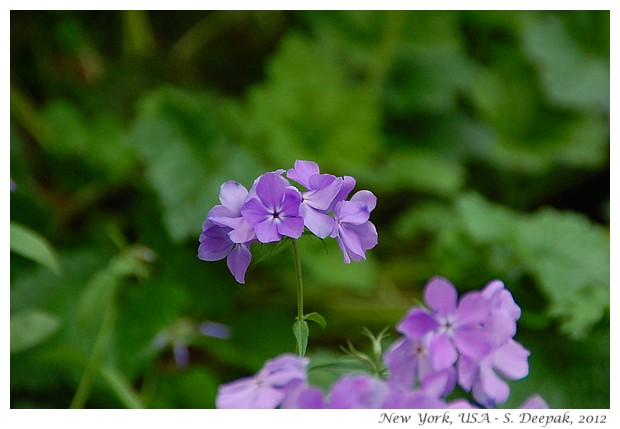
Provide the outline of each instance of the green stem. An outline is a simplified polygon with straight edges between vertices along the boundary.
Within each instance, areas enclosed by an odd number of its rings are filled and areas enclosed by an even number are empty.
[[[297,319],[299,322],[303,321],[303,284],[302,279],[301,264],[297,242],[296,240],[292,240],[292,244],[293,248],[295,265],[296,278],[297,292],[297,296],[298,312]]]
[[[108,346],[112,333],[116,317],[116,309],[113,302],[109,302],[103,316],[103,320],[96,338],[87,366],[70,405],[71,409],[79,408],[83,408],[90,393],[93,384],[107,353]]]

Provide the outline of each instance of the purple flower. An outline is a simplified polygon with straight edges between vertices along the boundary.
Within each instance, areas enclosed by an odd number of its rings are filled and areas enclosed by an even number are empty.
[[[490,315],[483,328],[492,347],[491,352],[481,359],[475,359],[464,355],[458,363],[459,383],[465,390],[471,390],[475,400],[484,406],[489,408],[505,402],[508,398],[510,390],[508,385],[497,373],[511,380],[521,379],[529,374],[528,357],[530,352],[512,338],[516,333],[516,323],[522,312],[510,293],[498,279],[486,285],[481,294],[489,301]]]
[[[370,212],[376,207],[376,197],[371,191],[360,191],[352,196],[351,201],[341,201],[337,202],[334,208],[334,226],[330,236],[337,239],[338,244],[344,256],[344,262],[348,264],[351,260],[358,261],[365,259],[365,251],[372,248],[378,244],[378,236],[375,226],[369,220]]]
[[[231,240],[230,234],[233,230],[228,227],[221,227],[208,220],[203,225],[203,231],[199,238],[198,258],[205,261],[216,261],[227,257],[227,266],[237,282],[241,284],[245,284],[245,275],[251,260],[251,253],[248,247],[250,243],[236,243]]]
[[[223,408],[247,409],[252,408],[275,408],[281,405],[285,399],[288,387],[291,383],[306,382],[307,378],[306,368],[309,362],[307,359],[298,357],[291,354],[284,354],[268,361],[256,375],[231,382],[220,386],[216,399],[216,408]]]
[[[488,337],[488,332],[482,328],[488,320],[490,314],[489,301],[479,292],[470,292],[466,294],[457,302],[457,291],[449,281],[440,277],[435,277],[427,283],[424,293],[425,301],[432,311],[413,311],[399,324],[399,330],[412,333],[420,336],[428,332],[432,332],[429,345],[432,366],[436,371],[448,368],[455,364],[460,354],[477,359],[481,359],[491,351],[491,343]]]
[[[299,212],[301,201],[301,195],[297,189],[287,184],[288,182],[277,172],[271,172],[261,175],[256,183],[255,190],[256,197],[250,198],[240,210],[242,215],[253,228],[259,241],[264,243],[279,241],[284,235],[295,239],[300,238],[304,228],[304,221]],[[253,191],[248,194],[252,196]]]
[[[301,215],[304,219],[304,224],[309,230],[322,239],[326,238],[332,231],[334,223],[334,219],[328,214],[344,183],[343,179],[327,174],[320,174],[318,165],[311,161],[303,161],[299,160],[295,162],[295,168],[287,170],[287,176],[292,180],[304,186],[308,190],[302,193],[302,204],[300,210]]]

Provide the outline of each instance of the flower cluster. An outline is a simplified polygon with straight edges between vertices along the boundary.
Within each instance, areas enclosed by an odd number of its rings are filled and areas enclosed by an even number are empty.
[[[250,245],[255,242],[268,243],[280,241],[284,237],[298,239],[306,229],[321,239],[329,237],[335,238],[344,255],[344,263],[365,259],[365,251],[372,248],[378,243],[376,227],[369,220],[370,213],[376,207],[376,197],[371,191],[360,191],[348,198],[356,183],[354,178],[349,176],[340,177],[320,173],[319,166],[311,161],[297,160],[292,169],[267,172],[258,177],[249,190],[236,181],[225,182],[221,187],[219,197],[221,203],[210,210],[204,223],[199,240],[198,257],[206,261],[214,261],[227,258],[227,265],[237,282],[243,284],[251,258]],[[301,190],[291,184],[289,179],[299,185]]]
[[[286,354],[268,362],[257,375],[223,385],[219,389],[216,404],[219,408],[409,408],[491,408],[508,400],[509,386],[499,375],[511,380],[523,378],[528,374],[528,351],[514,340],[520,309],[509,292],[499,280],[492,281],[480,291],[467,292],[459,301],[455,287],[444,278],[437,277],[430,280],[423,291],[426,307],[414,306],[397,326],[397,331],[402,334],[383,355],[383,362],[389,371],[386,379],[363,373],[342,375],[330,388],[326,395],[316,387],[309,385],[307,375],[308,359]],[[522,408],[547,408],[545,401],[536,394],[523,403]],[[474,402],[461,398],[448,401],[447,397],[453,393],[457,384],[466,392],[470,392]]]

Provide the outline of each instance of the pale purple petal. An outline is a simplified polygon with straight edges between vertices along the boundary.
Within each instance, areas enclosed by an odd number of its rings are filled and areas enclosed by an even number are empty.
[[[229,233],[230,240],[235,243],[247,243],[253,241],[256,237],[254,230],[247,220],[243,218],[237,218],[237,222],[231,223],[235,226],[231,227],[234,229]]]
[[[257,384],[254,377],[246,377],[219,386],[216,401],[216,407],[222,409],[236,409],[251,408],[255,402],[255,397],[260,393],[257,389]]]
[[[488,320],[490,314],[489,301],[478,292],[469,292],[460,299],[456,313],[456,320],[459,325],[480,326]]]
[[[369,213],[367,205],[361,201],[342,201],[335,207],[335,217],[339,223],[362,224],[369,220]]]
[[[490,319],[485,326],[485,328],[489,333],[489,337],[494,345],[499,345],[514,337],[517,331],[517,324],[513,317],[510,313],[501,311],[494,311],[491,316]]]
[[[425,301],[429,307],[442,316],[453,314],[456,312],[457,304],[457,292],[454,286],[447,279],[440,277],[433,277],[427,284],[424,291],[424,295]]]
[[[365,253],[360,239],[358,235],[353,231],[345,226],[338,227],[338,236],[342,241],[347,250],[347,252],[351,258],[357,261],[365,258]]]
[[[505,287],[504,283],[500,280],[496,279],[491,281],[485,285],[485,286],[482,290],[482,294],[486,297],[490,299],[495,295],[501,291],[505,289]]]
[[[281,176],[276,173],[265,173],[260,178],[256,187],[256,192],[262,203],[269,211],[274,212],[279,209],[282,203],[286,186],[286,185]]]
[[[284,192],[281,206],[279,211],[279,215],[288,217],[295,216],[295,217],[299,216],[299,212],[301,203],[301,195],[298,190],[292,187],[287,187]]]
[[[308,358],[303,358],[287,353],[267,361],[257,376],[262,382],[267,383],[272,386],[284,386],[294,380],[306,380],[307,376],[306,372],[306,368],[309,363]]]
[[[325,175],[313,176],[314,177],[321,177],[320,181],[316,180],[313,182],[322,187],[317,187],[310,191],[304,193],[303,198],[306,204],[316,209],[324,211],[328,210],[337,194],[342,186],[342,180],[333,176]]]
[[[236,217],[240,216],[240,210],[244,203],[248,193],[247,189],[242,185],[235,181],[228,181],[221,185],[219,197],[221,203],[231,211]]]
[[[493,362],[494,368],[498,370],[501,374],[510,379],[515,380],[523,378],[527,376],[529,372],[528,357],[531,353],[515,340],[509,340],[506,344],[495,350],[493,357]]]
[[[251,259],[251,252],[245,245],[241,244],[236,244],[232,250],[229,254],[227,258],[227,265],[230,271],[233,275],[236,281],[241,284],[245,284],[245,275],[249,266]]]
[[[391,345],[389,349],[383,354],[383,362],[389,370],[389,383],[398,385],[408,389],[415,381],[417,365],[417,359],[415,355],[412,351],[414,346],[411,341],[403,337],[401,337]]]
[[[224,226],[234,228],[234,226],[238,221],[239,215],[235,215],[229,208],[223,205],[214,206],[208,213],[207,219],[216,224],[220,226]]]
[[[273,409],[279,406],[282,401],[283,401],[285,394],[283,390],[269,386],[265,386],[260,388],[254,400],[253,406],[248,408],[259,409]]]
[[[342,184],[342,178],[337,178],[336,176],[329,174],[315,174],[310,177],[309,182],[310,186],[309,189],[314,190],[319,190],[324,188],[332,184],[334,180],[341,182],[338,186],[338,192]]]
[[[434,317],[424,310],[418,307],[413,307],[397,326],[397,331],[412,339],[419,339],[431,331],[438,327],[438,323]]]
[[[365,374],[357,375],[344,375],[335,383],[330,390],[329,399],[329,408],[334,409],[374,409],[381,408],[388,396],[389,392],[389,387],[385,382],[369,375]]]
[[[371,192],[367,190],[361,190],[356,193],[351,197],[350,201],[360,201],[364,202],[367,206],[369,212],[375,209],[377,203],[377,199],[375,195]]]
[[[531,396],[518,408],[523,409],[547,409],[550,407],[549,406],[544,399],[540,396],[536,394]]]
[[[504,403],[508,399],[510,391],[509,387],[506,382],[496,375],[494,371],[488,365],[483,365],[480,369],[480,375],[478,383],[474,384],[472,392],[475,400],[486,407],[492,407],[498,404]]]
[[[430,355],[433,368],[437,371],[443,370],[449,368],[457,361],[458,353],[449,337],[446,333],[442,333],[435,335],[433,335],[430,341]]]
[[[223,228],[215,225],[210,225],[200,236],[200,242],[198,250],[198,258],[205,261],[216,261],[225,258],[229,253],[234,245],[228,235],[228,229]]]
[[[422,380],[422,390],[429,396],[435,398],[443,397],[449,395],[454,389],[456,382],[456,378],[454,368],[451,367],[447,369],[426,375]]]
[[[314,209],[308,206],[304,206],[304,225],[313,233],[318,237],[322,239],[326,238],[331,232],[333,228],[334,224],[334,219],[330,216]]]
[[[377,231],[375,225],[369,221],[359,225],[347,224],[347,228],[353,231],[360,239],[362,246],[363,250],[368,250],[374,247],[378,244],[378,236]]]
[[[461,356],[457,364],[459,385],[467,391],[471,390],[471,389],[479,374],[479,362],[469,357],[465,356]]]
[[[487,331],[483,329],[458,329],[453,336],[453,340],[457,348],[461,354],[477,359],[481,359],[488,355],[492,350],[493,345]]]
[[[346,199],[355,186],[356,182],[354,178],[350,176],[345,176],[342,178],[343,182],[341,188],[334,200],[329,210],[333,210],[336,204],[341,201],[346,200]]]
[[[251,199],[245,203],[241,210],[242,216],[251,226],[255,226],[255,225],[271,218],[272,217],[270,213],[264,205],[257,199]]]
[[[337,243],[339,247],[343,254],[344,263],[346,264],[350,264],[351,260],[347,249],[344,243],[340,237],[336,236]]]
[[[273,220],[269,219],[257,224],[253,226],[258,240],[263,243],[268,243],[278,241],[282,238],[281,237],[276,224]]]
[[[314,175],[319,174],[319,167],[314,161],[297,160],[294,164],[294,168],[287,171],[287,177],[292,180],[302,185],[308,189],[311,189],[310,182],[310,177]]]
[[[304,229],[304,221],[302,217],[298,216],[299,217],[288,217],[283,219],[278,223],[276,223],[278,233],[283,236],[287,236],[295,239],[299,238],[302,234]]]
[[[315,387],[311,387],[305,382],[301,380],[294,380],[286,385],[284,389],[285,397],[279,407],[283,409],[321,409],[325,407],[323,394],[321,390]]]

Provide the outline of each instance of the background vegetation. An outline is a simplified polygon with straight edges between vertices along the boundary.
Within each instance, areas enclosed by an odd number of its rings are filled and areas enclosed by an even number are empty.
[[[610,19],[608,11],[451,11],[367,12],[195,11],[161,12],[78,11],[11,12],[11,264],[11,407],[212,407],[218,384],[255,372],[269,358],[295,348],[290,327],[297,310],[291,249],[250,267],[245,287],[235,283],[224,262],[202,262],[196,256],[202,220],[217,200],[220,183],[231,178],[247,185],[267,169],[291,168],[295,159],[314,159],[325,172],[356,177],[359,189],[371,189],[380,201],[371,218],[379,230],[379,243],[364,262],[345,266],[335,242],[301,239],[307,311],[318,311],[328,319],[326,330],[311,326],[309,354],[316,364],[346,356],[338,349],[350,340],[361,351],[370,344],[361,333],[364,326],[375,332],[391,326],[386,346],[397,337],[392,328],[418,298],[425,282],[434,274],[450,278],[460,290],[477,289],[493,278],[502,278],[524,310],[517,339],[532,351],[530,377],[514,383],[509,407],[515,407],[531,393],[540,393],[553,408],[609,408],[609,201]],[[201,334],[205,322],[223,323],[230,331],[227,340]],[[312,372],[313,382],[326,387],[337,373],[320,368]],[[255,261],[271,247],[256,248]]]

